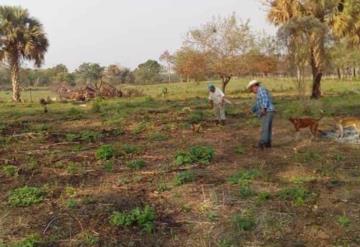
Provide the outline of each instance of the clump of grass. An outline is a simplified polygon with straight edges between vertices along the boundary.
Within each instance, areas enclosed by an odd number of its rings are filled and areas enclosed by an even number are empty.
[[[175,157],[176,163],[177,165],[192,164],[196,163],[208,165],[213,160],[215,153],[214,149],[212,147],[202,146],[194,146],[189,149],[189,151],[185,152],[178,152]]]
[[[244,146],[240,145],[238,145],[235,149],[235,153],[239,155],[242,155],[246,153],[246,148]]]
[[[143,168],[144,166],[145,168],[145,164],[146,164],[144,160],[132,160],[134,161],[130,161],[127,165],[130,169],[139,170]]]
[[[112,145],[102,145],[101,147],[97,149],[96,154],[96,158],[100,160],[108,160],[114,157],[115,155],[115,151]]]
[[[175,176],[175,180],[174,182],[176,186],[179,186],[184,184],[187,183],[193,182],[195,180],[195,176],[194,172],[190,171],[184,171],[179,173]]]
[[[299,206],[303,205],[306,201],[311,195],[311,193],[307,190],[303,188],[297,187],[293,187],[289,188],[285,188],[278,192],[278,195],[280,199],[288,201],[292,201],[295,205]]]
[[[351,223],[351,221],[347,216],[343,215],[344,216],[339,216],[337,219],[338,224],[342,226],[343,227],[348,227]]]
[[[43,201],[43,197],[44,193],[41,189],[35,187],[31,187],[25,186],[24,187],[15,189],[16,190],[11,191],[9,196],[8,198],[8,202],[11,206],[18,207],[25,207],[40,203]]]
[[[260,172],[258,170],[252,169],[250,170],[243,170],[239,171],[233,175],[228,178],[228,182],[231,184],[238,184],[244,186],[245,186],[249,185],[252,180],[259,176],[260,176]]]
[[[168,139],[168,136],[164,134],[159,132],[154,132],[156,133],[153,133],[149,135],[149,139],[152,141],[164,141]]]
[[[11,165],[7,165],[3,167],[2,170],[4,174],[8,177],[13,177],[17,175],[18,173],[18,168],[15,166]]]
[[[235,214],[232,218],[232,222],[234,227],[239,230],[242,231],[249,231],[254,229],[256,225],[254,218],[250,216],[242,214]]]
[[[241,198],[244,199],[251,197],[257,194],[256,193],[256,192],[252,190],[250,186],[243,186],[241,187],[240,188],[239,193]]]
[[[73,162],[69,162],[69,164],[67,166],[66,170],[68,174],[73,175],[78,174],[80,170],[79,165],[77,163]]]
[[[114,165],[112,161],[110,160],[106,161],[105,162],[103,165],[103,169],[107,172],[109,172],[109,173],[113,171],[113,167]]]
[[[154,223],[156,216],[155,218],[155,213],[154,209],[147,205],[143,208],[139,208],[139,207],[134,209],[129,212],[117,212],[119,211],[113,212],[113,213],[110,218],[110,224],[115,226],[128,227],[134,225],[136,225],[142,228],[145,232],[150,233],[154,230],[155,226]]]
[[[271,198],[271,194],[268,192],[260,192],[259,194],[258,192],[257,199],[257,203],[262,203],[270,199]]]
[[[169,190],[169,188],[167,184],[163,181],[162,181],[158,183],[157,186],[157,191],[160,192],[164,192],[168,190]]]
[[[99,246],[99,242],[100,242],[99,238],[95,235],[89,232],[84,232],[86,233],[82,233],[80,237],[80,241],[82,242],[81,246]]]
[[[133,131],[133,134],[137,135],[140,134],[146,130],[147,126],[146,122],[141,122],[133,129],[132,133]]]
[[[35,247],[39,246],[40,242],[40,237],[36,235],[30,235],[25,238],[21,240],[10,245],[10,246],[15,247]]]
[[[129,144],[126,144],[122,145],[121,149],[123,153],[128,154],[135,154],[139,152],[140,148],[138,146]]]
[[[68,199],[66,202],[66,207],[70,209],[75,209],[78,205],[77,201],[76,200],[71,198],[72,199]]]

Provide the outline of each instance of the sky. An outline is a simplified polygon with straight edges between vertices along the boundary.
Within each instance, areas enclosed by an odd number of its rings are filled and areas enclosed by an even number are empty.
[[[228,16],[234,13],[243,20],[250,19],[250,24],[255,31],[265,31],[269,33],[274,33],[274,29],[266,20],[264,8],[259,0],[0,0],[0,5],[12,5],[21,6],[28,9],[31,15],[41,21],[48,36],[50,46],[45,58],[45,67],[50,67],[59,64],[64,64],[72,71],[84,62],[100,63],[103,67],[110,64],[118,64],[132,69],[149,59],[157,60],[163,51],[167,50],[173,52],[180,48],[187,32],[192,28],[200,26],[218,16]]]

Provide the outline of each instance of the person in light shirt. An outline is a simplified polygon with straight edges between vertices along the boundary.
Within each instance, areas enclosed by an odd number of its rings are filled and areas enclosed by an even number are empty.
[[[208,97],[211,107],[212,108],[213,108],[215,112],[216,120],[217,124],[221,123],[219,124],[225,125],[226,118],[225,113],[225,104],[226,102],[225,95],[222,91],[222,90],[216,87],[212,84],[211,83],[208,85],[209,93],[209,99]]]

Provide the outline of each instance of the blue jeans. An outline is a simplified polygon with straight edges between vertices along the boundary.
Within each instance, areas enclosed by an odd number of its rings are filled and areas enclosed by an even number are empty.
[[[271,147],[272,139],[272,124],[273,120],[274,112],[267,112],[265,115],[260,118],[261,120],[261,137],[259,143],[261,145],[270,145]]]

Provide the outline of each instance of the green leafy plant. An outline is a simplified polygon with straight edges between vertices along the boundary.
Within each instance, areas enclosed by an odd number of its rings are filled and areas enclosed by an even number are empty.
[[[255,228],[256,224],[254,219],[253,218],[253,217],[241,214],[235,214],[232,218],[232,222],[235,228],[236,228],[242,231],[249,231]]]
[[[342,226],[343,227],[348,227],[351,223],[351,221],[347,216],[343,215],[344,216],[339,216],[337,219],[338,224]]]
[[[235,148],[235,153],[239,155],[242,155],[246,153],[246,150],[244,146],[240,145]]]
[[[243,170],[239,171],[233,175],[228,178],[228,182],[231,184],[238,184],[244,186],[245,186],[249,185],[252,180],[259,176],[260,176],[260,172],[257,170],[252,169],[250,170]]]
[[[102,160],[108,160],[114,157],[115,155],[115,151],[112,145],[102,145],[101,147],[97,149],[96,154],[96,158]]]
[[[71,198],[72,199],[68,199],[66,202],[66,207],[70,209],[73,209],[77,207],[78,205],[78,204],[76,200]]]
[[[279,198],[283,200],[292,201],[295,205],[300,206],[304,204],[306,200],[310,197],[311,193],[307,190],[299,187],[292,187],[290,188],[286,188],[278,192],[278,194]]]
[[[241,198],[244,199],[251,197],[257,194],[249,187],[251,186],[243,186],[241,187],[240,188],[239,193]]]
[[[117,226],[127,227],[132,225],[136,225],[140,227],[145,231],[149,233],[153,231],[154,229],[155,213],[154,209],[147,205],[143,208],[138,207],[134,209],[129,212],[113,212],[113,213],[110,218],[110,224]]]
[[[168,136],[164,134],[159,132],[154,132],[156,133],[153,133],[149,135],[149,139],[152,141],[164,141],[168,139]]]
[[[74,162],[69,162],[69,164],[68,164],[66,169],[68,174],[74,175],[78,173],[79,173],[80,169],[78,164]]]
[[[113,171],[113,167],[114,165],[112,161],[110,160],[106,161],[105,162],[103,165],[103,169],[107,172],[109,172],[109,173]]]
[[[124,153],[127,154],[134,154],[139,152],[139,147],[138,147],[134,145],[128,144],[123,144],[121,148]]]
[[[15,166],[11,165],[7,165],[3,167],[2,170],[5,175],[9,177],[13,177],[17,175],[18,173],[18,168]]]
[[[184,185],[182,184],[193,182],[195,180],[195,176],[194,172],[190,171],[185,171],[178,173],[175,177],[175,185],[177,186]]]
[[[44,193],[41,189],[35,187],[31,187],[25,186],[26,187],[18,188],[10,192],[10,194],[8,198],[8,202],[11,206],[20,207],[25,207],[40,203],[43,201],[43,197]]]
[[[145,164],[146,164],[144,160],[132,160],[134,161],[130,161],[127,165],[130,169],[139,170],[143,168],[144,166],[145,168]]]
[[[271,194],[268,192],[262,192],[258,193],[257,197],[257,201],[258,203],[262,203],[270,199],[271,198]]]
[[[202,146],[194,146],[193,148],[192,146],[188,152],[178,152],[175,157],[176,165],[192,164],[196,163],[203,164],[208,164],[212,161],[215,154],[214,149],[210,147]]]
[[[9,246],[16,247],[35,247],[39,246],[40,242],[40,237],[36,235],[29,235],[31,236],[27,236],[26,238],[14,243],[15,244],[13,244]]]

